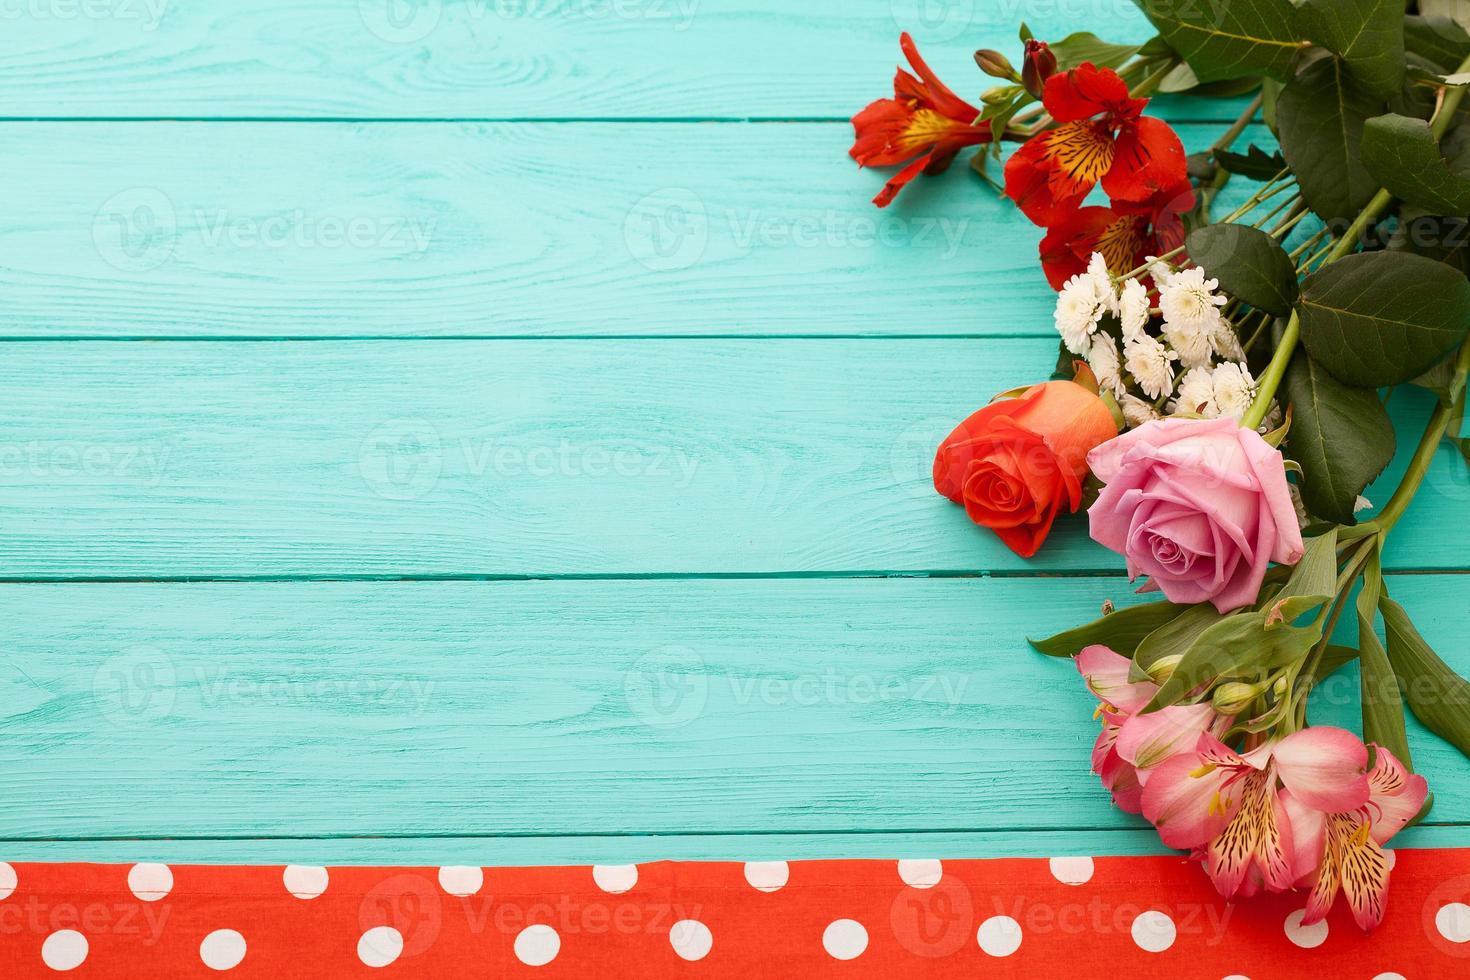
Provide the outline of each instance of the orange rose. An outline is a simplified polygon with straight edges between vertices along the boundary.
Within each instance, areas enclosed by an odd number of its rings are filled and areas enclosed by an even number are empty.
[[[965,506],[968,516],[977,524],[992,529],[1008,547],[1024,558],[1034,555],[1048,535],[1058,512],[1065,506],[1068,513],[1076,512],[1082,501],[1082,481],[1088,471],[1085,457],[1094,447],[1114,437],[1118,430],[1111,410],[1096,393],[1073,381],[1055,381],[1033,386],[1018,397],[996,401],[967,418],[941,443],[934,464],[934,485],[942,495]]]

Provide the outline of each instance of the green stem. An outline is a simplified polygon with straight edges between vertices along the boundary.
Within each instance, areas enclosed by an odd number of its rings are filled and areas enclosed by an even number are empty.
[[[1242,420],[1242,427],[1254,430],[1261,425],[1290,362],[1300,335],[1300,320],[1298,314],[1294,309],[1271,361],[1260,380],[1256,397]]]
[[[1403,515],[1426,476],[1434,457],[1452,422],[1463,414],[1467,373],[1470,374],[1470,341],[1460,347],[1455,362],[1455,368],[1448,398],[1438,404],[1407,468],[1404,477],[1388,502],[1373,521],[1377,533],[1385,537]]]

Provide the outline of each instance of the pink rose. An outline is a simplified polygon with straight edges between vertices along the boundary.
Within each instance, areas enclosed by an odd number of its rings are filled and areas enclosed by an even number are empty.
[[[1296,564],[1305,548],[1288,488],[1282,455],[1254,431],[1242,428],[1228,417],[1214,420],[1164,419],[1150,422],[1096,447],[1088,456],[1089,466],[1106,487],[1089,510],[1091,537],[1126,557],[1130,577],[1150,576],[1146,589],[1159,587],[1172,602],[1192,604],[1209,600],[1222,614],[1255,602],[1269,563]]]

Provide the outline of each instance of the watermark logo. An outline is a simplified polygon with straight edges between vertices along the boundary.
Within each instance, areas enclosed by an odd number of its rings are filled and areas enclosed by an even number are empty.
[[[177,673],[172,659],[160,649],[149,645],[134,645],[109,658],[100,665],[94,675],[93,696],[105,718],[120,727],[137,727],[150,725],[169,715],[173,709],[177,693]]]
[[[102,204],[94,216],[92,232],[95,248],[104,261],[122,271],[133,273],[147,272],[162,266],[173,255],[177,241],[177,219],[174,207],[169,197],[157,188],[135,187],[115,194]]]
[[[640,199],[629,212],[624,222],[624,239],[630,254],[647,269],[658,272],[678,270],[694,265],[702,258],[708,243],[709,221],[705,205],[698,195],[688,189],[670,188],[653,192]]]
[[[938,42],[952,40],[965,33],[975,19],[977,0],[890,0],[890,8],[894,23],[902,30],[913,32],[926,41]]]
[[[0,0],[0,21],[10,22],[23,20],[50,21],[130,22],[137,23],[142,31],[151,32],[156,30],[166,13],[169,0]]]
[[[363,481],[378,495],[387,499],[403,501],[420,499],[433,490],[437,483],[443,466],[443,449],[437,428],[425,421],[416,419],[394,419],[381,424],[365,438],[360,447],[358,465]]]
[[[359,0],[359,13],[363,23],[370,33],[387,43],[398,44],[409,44],[421,41],[434,31],[438,25],[442,14],[442,0]]]
[[[670,645],[648,653],[635,662],[625,677],[625,698],[631,713],[643,723],[656,728],[677,728],[688,724],[702,714],[707,701],[709,684],[703,660],[692,650],[684,646]]]

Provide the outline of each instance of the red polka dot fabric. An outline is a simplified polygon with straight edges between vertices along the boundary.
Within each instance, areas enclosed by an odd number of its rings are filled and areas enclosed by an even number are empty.
[[[1240,980],[1322,975],[1367,980],[1419,980],[1470,975],[1470,854],[1470,850],[1399,850],[1385,924],[1371,935],[1359,931],[1341,906],[1323,924],[1300,926],[1303,895],[1285,894],[1226,905],[1188,860],[1158,857],[1056,857],[1049,859],[754,862],[515,868],[249,867],[0,863],[0,978],[121,978],[233,977],[284,980],[355,977],[458,978],[786,978],[790,977],[927,978],[1106,976]]]

